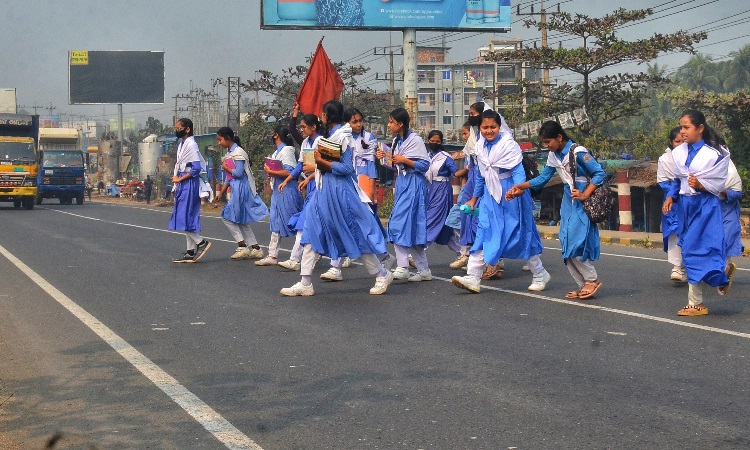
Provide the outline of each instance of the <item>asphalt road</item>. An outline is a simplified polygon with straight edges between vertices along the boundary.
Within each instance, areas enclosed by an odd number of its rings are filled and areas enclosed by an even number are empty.
[[[88,202],[82,206],[49,204],[28,212],[0,208],[0,404],[0,448],[36,448],[56,431],[62,430],[70,441],[92,442],[102,448],[425,449],[749,448],[750,440],[750,261],[743,257],[729,298],[705,289],[710,316],[680,319],[675,312],[687,303],[687,288],[668,281],[670,267],[662,250],[604,245],[597,269],[604,284],[596,299],[585,302],[562,299],[574,284],[561,260],[558,241],[546,240],[542,260],[553,279],[539,295],[526,290],[532,275],[521,271],[522,261],[507,261],[503,279],[490,281],[479,296],[450,285],[452,255],[442,246],[427,250],[435,280],[421,283],[395,282],[383,297],[367,294],[374,281],[360,265],[344,270],[345,282],[333,283],[315,279],[316,297],[283,298],[278,290],[299,281],[298,273],[228,259],[236,246],[218,217],[203,217],[203,233],[214,245],[199,264],[173,264],[170,259],[184,251],[184,236],[166,230],[170,210]],[[254,227],[262,246],[269,242],[267,222]],[[282,239],[285,258],[294,240]],[[316,267],[316,275],[329,268],[325,259]]]

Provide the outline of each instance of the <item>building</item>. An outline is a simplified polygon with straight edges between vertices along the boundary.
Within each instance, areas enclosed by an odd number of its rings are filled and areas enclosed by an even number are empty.
[[[513,101],[509,96],[518,94],[519,87],[517,82],[521,81],[542,82],[542,71],[537,68],[533,68],[528,61],[498,61],[494,63],[495,92],[497,96],[497,107],[501,112],[511,108],[525,111],[526,105],[531,100],[523,95],[519,101]],[[523,41],[519,38],[514,39],[491,39],[488,46],[479,49],[478,61],[485,62],[490,55],[500,53],[521,50]]]
[[[478,101],[484,101],[494,108],[525,108],[528,99],[523,98],[518,102],[507,101],[507,95],[518,92],[518,80],[540,80],[540,71],[531,68],[527,62],[493,62],[486,59],[493,52],[511,51],[521,47],[522,39],[508,40],[492,39],[487,47],[479,48],[479,54],[468,61],[456,63],[448,62],[449,47],[417,47],[418,117],[413,126],[416,130],[425,132],[434,129],[442,130],[448,142],[456,142],[460,137],[460,131],[468,116],[469,106]]]
[[[460,129],[467,118],[470,105],[485,98],[487,94],[492,92],[494,87],[494,63],[478,62],[448,63],[446,59],[449,48],[443,47],[417,47],[418,64],[417,69],[418,95],[418,119],[412,127],[420,131],[436,129],[442,130],[447,141],[456,141],[460,136]]]

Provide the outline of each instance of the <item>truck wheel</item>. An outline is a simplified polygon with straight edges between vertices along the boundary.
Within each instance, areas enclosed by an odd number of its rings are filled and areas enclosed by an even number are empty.
[[[35,204],[35,198],[33,197],[24,197],[22,201],[24,209],[31,210],[34,208]]]
[[[76,194],[76,204],[78,205],[82,205],[84,202],[84,194],[83,192]]]

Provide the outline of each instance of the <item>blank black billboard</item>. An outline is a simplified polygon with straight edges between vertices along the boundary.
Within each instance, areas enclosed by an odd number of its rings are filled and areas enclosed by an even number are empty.
[[[164,104],[164,52],[160,51],[70,51],[69,56],[69,104],[132,104],[136,103],[157,104]]]

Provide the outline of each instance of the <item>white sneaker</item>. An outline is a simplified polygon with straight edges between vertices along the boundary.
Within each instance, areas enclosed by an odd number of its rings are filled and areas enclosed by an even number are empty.
[[[410,276],[409,270],[406,268],[402,267],[398,267],[393,271],[394,279],[399,280],[408,280]]]
[[[522,267],[522,271],[528,271],[526,272],[530,271],[530,269],[528,265],[526,264],[525,263]]]
[[[452,283],[456,286],[474,293],[479,293],[481,288],[480,287],[481,279],[475,276],[469,275],[464,276],[453,276],[451,279]]]
[[[675,266],[672,270],[671,273],[670,278],[672,281],[681,283],[687,281],[687,277],[685,271],[679,267]]]
[[[528,290],[533,291],[543,291],[546,287],[547,284],[551,278],[550,274],[545,270],[541,273],[533,276],[532,284],[528,288]]]
[[[376,277],[376,282],[374,286],[370,290],[370,295],[379,295],[385,293],[388,287],[394,279],[394,275],[391,271],[386,271],[386,277]]]
[[[251,250],[247,247],[238,247],[235,251],[233,255],[230,256],[230,259],[234,260],[238,260],[249,259],[250,251]]]
[[[350,267],[352,261],[350,257],[343,257],[341,261],[341,266],[342,268],[346,268]]]
[[[397,263],[397,260],[395,256],[389,253],[388,254],[387,256],[381,263],[383,267],[386,271],[393,271]]]
[[[262,259],[264,256],[264,251],[259,248],[250,248],[249,260],[250,259]]]
[[[460,269],[468,263],[468,261],[469,257],[465,255],[459,255],[456,260],[448,266],[452,269],[456,269],[456,270]]]
[[[408,279],[411,282],[428,281],[432,280],[432,276],[431,271],[430,269],[426,269],[419,271],[411,275]]]
[[[308,286],[303,285],[301,281],[296,283],[292,286],[288,288],[281,289],[280,293],[285,296],[310,296],[314,295],[314,290],[312,284]]]
[[[324,280],[335,281],[342,281],[343,279],[342,274],[340,269],[334,267],[330,267],[328,271],[320,275],[320,278]]]
[[[283,261],[278,263],[278,265],[286,269],[294,271],[299,271],[301,266],[301,263],[290,259],[290,260]]]
[[[278,259],[270,256],[266,257],[255,262],[256,267],[257,266],[264,266],[277,265],[278,263]]]

